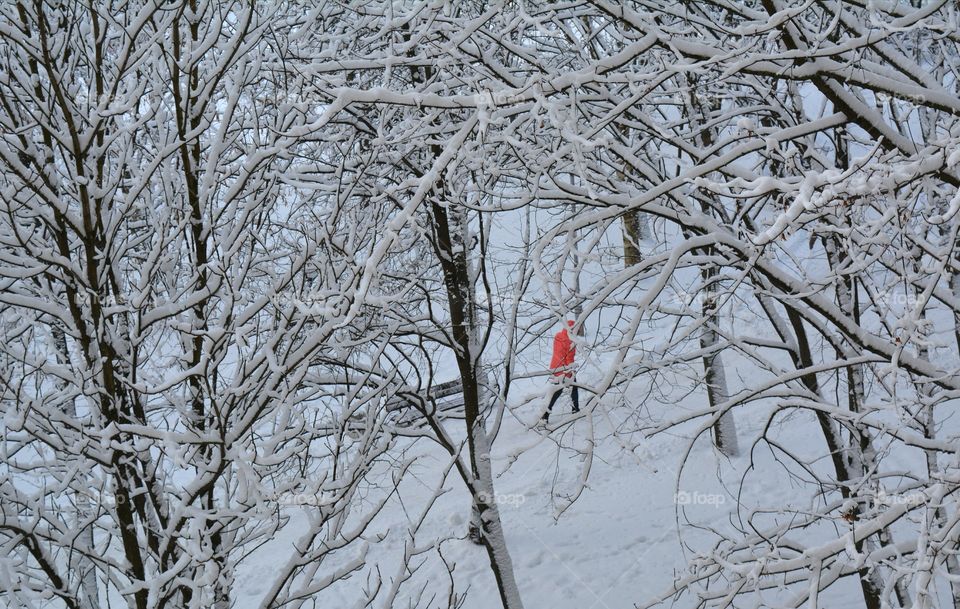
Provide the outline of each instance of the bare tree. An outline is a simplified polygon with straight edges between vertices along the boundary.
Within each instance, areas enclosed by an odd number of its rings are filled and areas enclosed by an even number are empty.
[[[960,387],[957,130],[958,37],[949,3],[703,2],[446,3],[271,4],[187,0],[106,7],[20,1],[0,7],[0,189],[1,400],[6,422],[0,453],[0,539],[19,577],[3,592],[13,605],[50,593],[62,607],[98,607],[122,597],[129,607],[229,607],[235,575],[265,539],[288,529],[291,496],[308,498],[309,523],[261,600],[261,607],[301,606],[366,564],[366,556],[327,561],[363,537],[396,492],[421,440],[439,446],[468,494],[503,607],[523,606],[494,486],[491,452],[505,417],[524,414],[507,400],[519,356],[562,314],[609,320],[583,411],[532,436],[568,451],[557,430],[580,424],[585,430],[580,476],[557,517],[587,488],[597,443],[616,440],[628,452],[645,436],[691,429],[689,448],[712,433],[728,464],[743,465],[736,523],[714,535],[686,575],[645,607],[691,591],[701,606],[728,606],[746,596],[773,595],[782,606],[818,605],[818,596],[843,578],[856,579],[865,606],[933,606],[940,587],[958,603],[956,439],[944,425]],[[439,540],[423,540],[422,525],[443,489],[438,487],[412,515],[401,560],[389,585],[372,572],[361,602],[393,606],[414,578],[414,558],[430,551],[450,575],[441,606],[461,602]],[[749,492],[762,467],[794,480],[811,507],[802,511]],[[495,217],[525,221],[508,273],[497,265]],[[457,384],[463,420],[441,409],[435,390],[449,375]],[[733,417],[762,407],[767,414],[758,433],[737,435]],[[908,452],[922,455],[922,471],[899,472],[891,464]],[[509,274],[513,301],[497,312],[494,286]],[[644,401],[629,397],[651,379],[676,389],[649,388]],[[619,423],[604,437],[594,423],[616,413]],[[803,445],[788,431],[798,424],[818,446]],[[697,406],[675,397],[689,390]]]
[[[257,3],[127,3],[120,11],[102,6],[14,2],[0,9],[4,63],[0,99],[2,187],[2,399],[8,423],[3,436],[0,541],[15,558],[18,578],[4,593],[13,605],[51,593],[65,607],[97,607],[123,599],[129,607],[231,606],[234,574],[250,551],[286,524],[291,496],[306,496],[315,515],[263,603],[270,608],[321,590],[361,566],[363,561],[320,572],[313,566],[358,538],[392,493],[390,484],[362,511],[347,517],[364,476],[392,445],[392,436],[381,434],[383,381],[347,360],[335,354],[350,294],[364,270],[355,260],[376,241],[372,231],[345,248],[334,228],[341,211],[335,198],[310,201],[311,187],[294,176],[328,171],[309,140],[312,111],[288,108],[283,72],[264,72],[264,66],[280,67],[291,48],[280,41],[298,22]],[[369,432],[355,440],[345,434],[347,421],[363,416]],[[344,401],[359,388],[370,386],[363,403]],[[371,334],[356,350],[382,348]],[[317,259],[325,260],[322,274],[311,271]]]

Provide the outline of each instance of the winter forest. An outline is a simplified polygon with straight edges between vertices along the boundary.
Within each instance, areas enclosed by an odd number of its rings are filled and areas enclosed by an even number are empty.
[[[0,607],[15,609],[313,609],[960,608],[960,4],[951,0],[1,0],[0,25]]]

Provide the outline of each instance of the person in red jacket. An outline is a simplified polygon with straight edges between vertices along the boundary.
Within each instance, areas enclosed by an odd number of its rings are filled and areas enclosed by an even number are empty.
[[[563,328],[554,335],[553,350],[550,367],[553,372],[552,381],[561,384],[552,395],[547,410],[541,417],[544,422],[548,421],[554,405],[559,398],[565,385],[564,381],[568,379],[575,379],[573,367],[576,351],[576,347],[571,339],[568,331],[574,324],[574,320],[567,320],[567,328]],[[576,385],[571,385],[571,393],[574,414],[579,412],[579,402],[578,389]]]

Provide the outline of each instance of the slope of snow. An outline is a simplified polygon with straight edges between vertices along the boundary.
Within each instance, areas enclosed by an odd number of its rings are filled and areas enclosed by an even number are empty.
[[[587,420],[571,418],[568,393],[558,402],[552,422],[560,426],[550,434],[530,427],[545,404],[546,393],[532,381],[524,398],[508,415],[493,454],[498,499],[519,584],[527,607],[606,608],[631,607],[658,595],[686,572],[687,564],[696,552],[709,551],[714,538],[705,528],[728,529],[735,518],[735,485],[749,462],[749,455],[728,461],[712,448],[708,434],[698,439],[683,470],[680,466],[689,440],[684,435],[666,434],[642,441],[630,452],[613,441],[599,442],[585,492],[558,516],[580,479],[587,433]],[[465,609],[487,609],[500,606],[485,550],[465,539],[469,512],[468,494],[453,475],[443,485],[449,492],[440,497],[415,539],[419,547],[441,538],[440,549],[423,552],[414,562],[422,565],[401,589],[401,607],[425,591],[421,607],[446,606],[446,599],[427,601],[434,594],[445,595],[450,583],[440,553],[453,570],[456,594],[466,594]],[[366,567],[318,596],[324,606],[357,607],[379,572],[388,588],[402,559],[410,525],[440,483],[438,476],[447,460],[437,448],[420,442],[421,460],[401,486],[399,497],[377,518],[367,538],[385,535],[383,541],[372,545]],[[256,607],[274,565],[283,563],[294,539],[304,507],[290,508],[289,537],[279,537],[239,570],[236,591],[240,609]],[[793,488],[776,467],[764,469],[760,456],[747,493],[786,502]],[[857,599],[855,582],[840,583],[821,599]],[[753,438],[764,413],[739,422],[741,438]],[[594,413],[597,437],[610,430],[602,415]],[[793,422],[816,443],[813,422]],[[675,607],[695,607],[695,599],[682,596]],[[345,562],[356,556],[356,549],[348,548],[338,560]],[[688,401],[697,402],[703,397],[693,394]],[[720,471],[727,488],[717,478]]]

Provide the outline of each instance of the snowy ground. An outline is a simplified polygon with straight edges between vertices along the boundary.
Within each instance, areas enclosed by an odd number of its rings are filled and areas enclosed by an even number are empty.
[[[556,521],[554,517],[558,502],[554,495],[562,495],[566,486],[573,487],[580,472],[580,459],[575,455],[557,457],[556,448],[547,440],[527,451],[497,480],[497,492],[517,575],[528,607],[628,607],[669,582],[674,569],[684,565],[676,533],[673,493],[674,472],[666,466],[656,473],[612,455],[613,463],[596,462],[588,491]],[[442,545],[445,558],[457,565],[455,572],[458,591],[468,593],[467,608],[486,608],[499,604],[485,551],[464,539],[453,539]],[[417,541],[423,541],[433,536],[465,535],[468,510],[467,494],[453,476],[446,483],[451,492],[442,497]],[[393,573],[403,549],[408,520],[398,500],[377,522],[378,529],[394,531],[374,553],[384,573]],[[400,492],[404,504],[415,514],[429,497],[444,459],[438,454],[434,460],[427,454]],[[530,444],[538,432],[526,430],[515,421],[508,421],[494,453],[495,471],[503,471],[514,449]],[[254,607],[267,573],[260,569],[238,578],[239,607]],[[351,592],[358,592],[365,580],[358,576],[349,586],[339,588],[340,600],[350,607]],[[430,572],[417,574],[430,579],[444,577],[441,562],[430,558]],[[651,449],[658,461],[670,450],[668,438]],[[566,434],[565,441],[574,441],[585,421],[579,421]],[[283,545],[293,540],[279,540],[269,548],[283,557]],[[277,564],[271,557],[264,556],[257,565]],[[723,518],[725,511],[721,505],[715,511],[716,518]]]
[[[533,422],[544,401],[535,399],[513,410],[517,417],[507,417],[493,455],[495,471],[500,472],[496,488],[517,577],[527,607],[584,609],[632,607],[657,595],[684,573],[693,551],[708,549],[714,538],[705,531],[683,524],[688,520],[705,527],[724,529],[734,515],[734,499],[717,480],[718,464],[721,460],[724,481],[738,480],[750,458],[745,455],[729,461],[715,453],[706,435],[696,443],[678,480],[678,469],[689,441],[681,435],[662,435],[643,442],[635,451],[625,451],[610,440],[597,445],[587,489],[571,507],[555,517],[582,474],[582,455],[573,447],[584,448],[588,421],[581,419],[547,437],[543,432],[525,427],[522,421]],[[409,524],[430,497],[446,459],[426,443],[418,445],[423,455],[401,488],[400,496],[377,520],[373,528],[387,536],[372,549],[366,569],[322,596],[324,606],[352,607],[370,585],[369,574],[378,568],[387,585],[396,574],[408,535]],[[455,566],[456,592],[467,595],[465,609],[487,609],[500,606],[485,550],[465,540],[469,503],[459,480],[451,475],[444,486],[450,491],[440,498],[415,540],[420,546],[436,538],[453,538],[440,544],[444,559]],[[306,517],[301,513],[291,521],[289,538],[278,538],[238,574],[236,591],[240,609],[255,607],[274,565],[280,564],[295,536],[297,519]],[[432,593],[443,593],[449,580],[436,551],[422,554],[423,566],[406,584],[399,598],[413,598],[425,584]],[[781,474],[755,478],[750,489],[760,496],[776,493],[784,502],[792,490]],[[838,602],[857,591],[844,582],[821,600]],[[742,437],[753,437],[761,419],[740,421]],[[556,422],[570,416],[567,396],[558,403]],[[604,416],[594,416],[595,434],[603,435]],[[694,600],[683,596],[674,606],[695,606]],[[349,549],[342,560],[353,557],[355,550]],[[678,515],[678,508],[685,510],[686,519]]]
[[[695,425],[686,425],[646,440],[637,434],[613,437],[610,430],[625,416],[637,412],[646,424],[673,418],[688,410],[704,408],[705,395],[696,387],[698,371],[692,368],[686,379],[679,373],[675,400],[649,399],[641,378],[622,395],[606,395],[589,420],[582,417],[547,433],[532,426],[545,406],[549,386],[542,378],[519,380],[511,390],[509,410],[493,449],[496,490],[520,590],[527,608],[615,609],[632,607],[657,597],[686,572],[698,552],[710,552],[718,538],[712,531],[744,530],[743,517],[753,507],[775,507],[774,513],[756,520],[768,524],[809,508],[813,493],[802,472],[790,470],[790,464],[763,443],[755,445],[768,416],[760,401],[736,412],[741,455],[731,460],[714,451],[708,433],[700,437],[687,455]],[[413,541],[420,550],[441,539],[439,547],[419,553],[413,563],[420,566],[402,587],[396,607],[417,606],[415,599],[422,593],[421,606],[447,606],[441,599],[429,600],[432,594],[446,594],[450,583],[445,564],[453,567],[454,592],[466,595],[464,609],[488,609],[501,606],[485,550],[465,540],[469,510],[468,494],[455,474],[438,480],[449,458],[435,446],[421,440],[409,451],[418,458],[395,498],[371,526],[367,567],[323,593],[318,606],[353,607],[378,581],[386,588],[399,576],[410,527],[439,486],[445,489]],[[307,508],[289,508],[292,519],[285,532],[256,554],[237,574],[235,592],[239,609],[256,608],[274,569],[285,561]],[[825,444],[813,416],[796,413],[780,418],[768,433],[830,478]],[[847,577],[820,595],[820,607],[861,606],[858,582]],[[757,381],[755,365],[728,352],[730,390],[734,392]],[[605,372],[608,354],[586,348],[578,353],[583,383],[590,385]],[[885,454],[884,469],[923,470],[921,454]],[[585,490],[569,508],[567,498],[577,490],[584,468],[584,454],[591,436],[597,440]],[[520,356],[519,368],[535,371],[543,367],[549,340]],[[595,346],[602,346],[605,331],[619,320],[604,311],[590,320]],[[842,534],[844,522],[808,530],[810,544]],[[557,405],[554,424],[571,415],[568,393]],[[697,607],[696,599],[684,596],[664,604],[677,607]],[[664,328],[646,328],[650,345],[663,340]],[[776,606],[783,598],[755,598],[758,607]],[[462,438],[462,422],[451,421],[451,433]],[[357,554],[351,546],[339,558],[343,563]],[[695,283],[696,272],[678,273]],[[581,404],[590,395],[581,391]]]

